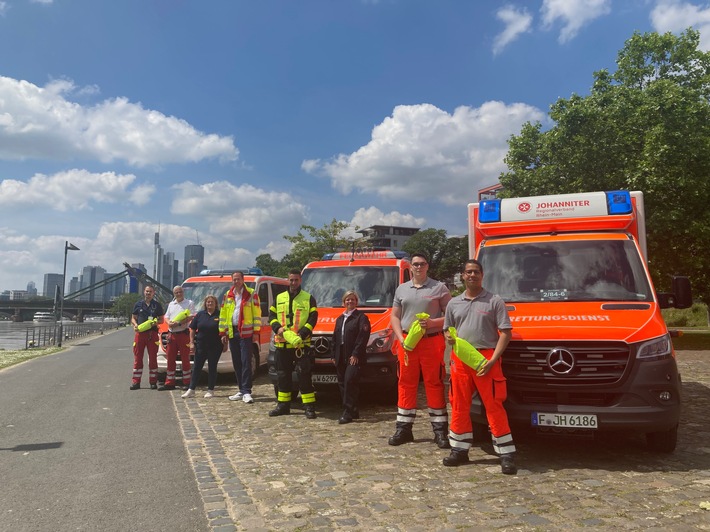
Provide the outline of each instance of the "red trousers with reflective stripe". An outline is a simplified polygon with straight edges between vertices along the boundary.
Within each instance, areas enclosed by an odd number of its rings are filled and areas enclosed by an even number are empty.
[[[148,353],[149,367],[149,382],[152,384],[157,383],[157,358],[159,335],[157,330],[151,330],[144,332],[135,332],[133,348],[134,359],[133,372],[133,383],[140,383],[143,370],[144,351],[147,349]]]
[[[189,332],[169,333],[169,339],[166,349],[167,369],[165,385],[175,385],[175,376],[177,355],[179,354],[181,359],[184,385],[189,385],[191,375],[190,371],[191,367],[190,360]]]
[[[444,358],[445,340],[442,334],[431,337],[423,337],[413,351],[405,351],[401,344],[397,341],[394,348],[397,352],[398,358],[398,407],[405,410],[416,409],[420,372],[424,382],[428,408],[434,409],[445,409],[446,405],[444,379],[445,371]]]
[[[485,376],[477,376],[475,370],[462,362],[452,353],[451,358],[450,371],[451,377],[450,402],[452,407],[450,427],[451,432],[461,435],[472,432],[472,425],[470,413],[471,402],[473,394],[477,390],[485,407],[489,426],[494,437],[499,437],[511,433],[508,418],[503,404],[507,397],[506,381],[503,373],[500,358]],[[480,351],[488,360],[492,356],[494,349],[481,349]]]

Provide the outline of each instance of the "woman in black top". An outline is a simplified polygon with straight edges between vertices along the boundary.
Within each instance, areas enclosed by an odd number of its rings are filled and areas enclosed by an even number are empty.
[[[344,294],[342,300],[345,311],[336,321],[334,331],[334,357],[344,411],[339,420],[339,424],[347,424],[360,417],[357,405],[359,393],[359,378],[361,369],[366,362],[365,354],[371,331],[371,327],[368,317],[356,308],[359,301],[356,293],[351,290]]]
[[[219,311],[217,297],[209,294],[204,301],[204,309],[198,312],[193,319],[189,327],[190,335],[190,347],[196,349],[189,388],[181,397],[186,398],[193,397],[205,362],[208,361],[208,389],[204,397],[211,399],[214,395],[214,389],[217,378],[217,365],[223,350],[223,345],[219,332]]]

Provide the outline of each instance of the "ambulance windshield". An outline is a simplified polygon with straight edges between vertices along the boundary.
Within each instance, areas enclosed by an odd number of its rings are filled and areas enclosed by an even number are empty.
[[[652,292],[641,259],[633,242],[629,240],[570,240],[566,241],[491,246],[481,248],[479,256],[484,268],[484,287],[489,291],[499,295],[507,302],[542,301],[653,301]]]
[[[311,294],[315,299],[318,307],[326,308],[343,307],[342,296],[347,290],[353,290],[357,293],[359,300],[359,307],[391,307],[399,279],[399,267],[369,266],[349,266],[306,269],[302,274],[302,289]]]
[[[214,295],[217,299],[220,307],[224,296],[228,291],[232,285],[231,279],[226,282],[219,282],[215,281],[209,282],[190,282],[183,283],[184,297],[193,301],[197,311],[204,309],[204,300],[207,295]],[[255,282],[244,282],[250,288],[254,288]]]

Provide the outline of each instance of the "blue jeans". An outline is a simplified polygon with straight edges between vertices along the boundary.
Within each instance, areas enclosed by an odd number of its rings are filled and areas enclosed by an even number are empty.
[[[236,380],[239,390],[243,394],[252,394],[252,357],[251,352],[252,338],[241,338],[235,329],[234,337],[229,339],[229,344]]]

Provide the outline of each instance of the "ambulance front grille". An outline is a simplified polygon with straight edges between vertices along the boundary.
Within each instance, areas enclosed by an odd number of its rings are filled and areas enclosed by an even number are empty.
[[[595,342],[533,343],[511,342],[502,357],[504,375],[513,389],[516,384],[526,385],[555,386],[558,391],[567,387],[577,387],[581,385],[613,385],[622,380],[631,361],[631,357],[628,345],[620,342]]]

